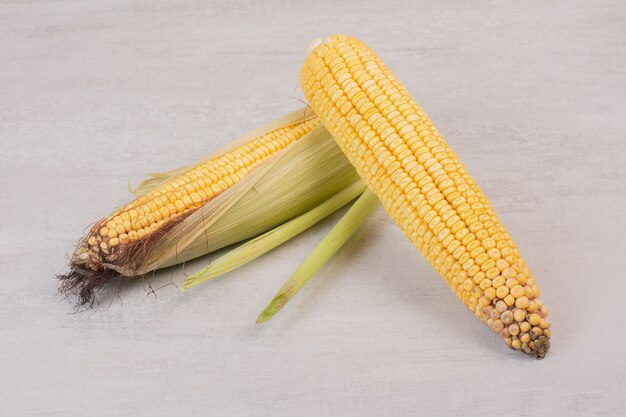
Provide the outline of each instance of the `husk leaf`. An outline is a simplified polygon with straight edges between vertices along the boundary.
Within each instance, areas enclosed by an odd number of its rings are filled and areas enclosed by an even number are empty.
[[[378,205],[379,201],[377,195],[366,188],[361,196],[301,264],[292,275],[284,284],[262,313],[258,316],[257,323],[266,322],[285,306],[295,295],[313,276],[317,271],[331,259],[334,255],[354,234],[363,224],[367,218]]]

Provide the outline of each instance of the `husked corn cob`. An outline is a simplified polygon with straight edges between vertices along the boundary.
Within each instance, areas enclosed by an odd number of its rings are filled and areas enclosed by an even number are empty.
[[[300,76],[301,86],[311,106],[365,182],[378,196],[387,211],[403,231],[471,311],[494,331],[502,336],[507,345],[541,359],[549,349],[550,325],[547,319],[547,310],[539,299],[540,292],[530,271],[522,259],[518,249],[480,189],[428,117],[384,63],[365,44],[354,38],[335,34],[314,48],[303,65]]]
[[[276,152],[283,149],[306,134],[320,123],[317,117],[306,121],[274,130],[234,150],[196,167],[184,174],[128,204],[93,226],[86,242],[91,254],[86,266],[94,270],[100,268],[103,263],[114,261],[124,246],[147,238],[168,224],[183,218],[236,183],[258,164]]]

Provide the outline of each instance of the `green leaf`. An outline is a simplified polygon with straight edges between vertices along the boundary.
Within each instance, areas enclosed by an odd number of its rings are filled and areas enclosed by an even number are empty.
[[[288,302],[312,277],[354,234],[362,225],[378,204],[378,197],[368,189],[361,196],[301,264],[294,273],[285,283],[258,318],[257,323],[266,322],[285,306]]]

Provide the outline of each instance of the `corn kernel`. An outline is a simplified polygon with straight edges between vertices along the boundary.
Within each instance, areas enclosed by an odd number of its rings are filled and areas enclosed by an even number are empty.
[[[494,288],[498,288],[504,285],[505,281],[504,277],[500,276],[498,276],[492,280],[492,285]]]
[[[501,299],[502,299],[508,295],[509,293],[509,289],[507,286],[503,285],[496,289],[496,296]]]
[[[510,307],[512,307],[515,303],[515,298],[509,294],[503,298],[503,301]]]
[[[485,289],[484,295],[487,299],[492,300],[496,298],[496,290],[492,287]]]
[[[516,307],[521,308],[519,309],[524,309],[528,308],[529,304],[529,301],[527,297],[523,296],[518,298],[517,299],[515,302]]]
[[[509,310],[507,310],[503,312],[501,316],[501,319],[504,324],[510,324],[513,320],[513,313]]]
[[[541,319],[541,318],[538,314],[532,313],[528,318],[528,322],[532,325],[537,325],[540,323]]]
[[[510,292],[513,297],[518,298],[522,297],[524,295],[524,291],[522,286],[520,285],[514,285],[516,286],[512,287]]]

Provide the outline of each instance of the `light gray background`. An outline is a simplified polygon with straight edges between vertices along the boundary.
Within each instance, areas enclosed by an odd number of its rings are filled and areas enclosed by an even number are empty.
[[[375,1],[170,1],[5,1],[0,1],[0,127],[1,155],[0,415],[11,416],[416,416],[624,416],[625,350],[624,328],[626,112],[626,8],[623,1],[422,2]],[[251,265],[185,294],[172,285],[159,290],[157,300],[140,285],[125,286],[118,300],[94,313],[72,314],[72,306],[58,295],[54,275],[63,272],[74,243],[92,222],[128,200],[127,179],[137,183],[144,173],[168,169],[194,160],[236,136],[300,105],[297,75],[309,41],[336,31],[354,35],[372,45],[429,113],[483,187],[538,278],[553,326],[553,349],[544,361],[534,361],[506,348],[498,337],[473,318],[380,209],[354,239],[271,323],[257,327],[254,320],[278,288],[337,218],[331,219]],[[157,273],[151,285],[176,284],[209,261],[203,259],[180,270]]]

